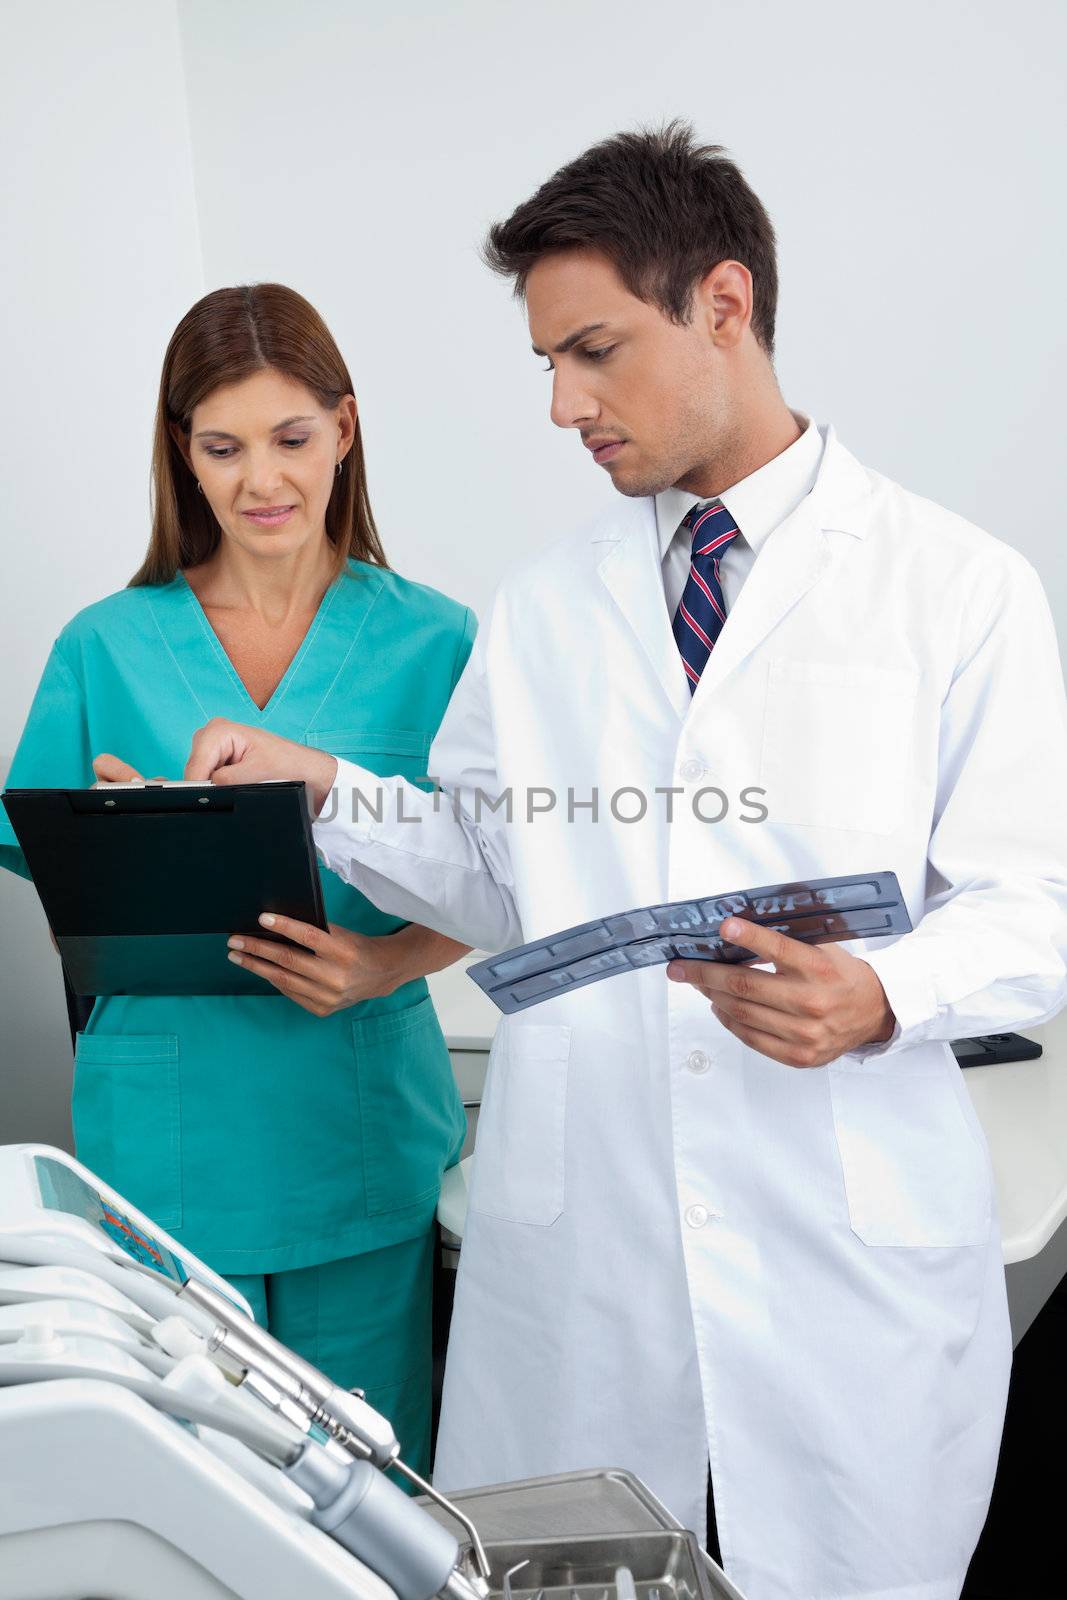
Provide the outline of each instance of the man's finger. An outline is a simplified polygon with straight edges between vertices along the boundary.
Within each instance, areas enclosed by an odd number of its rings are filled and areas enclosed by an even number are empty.
[[[715,1001],[723,996],[745,1001],[754,1001],[772,1009],[788,1012],[803,1008],[805,996],[810,992],[810,980],[806,985],[796,978],[761,970],[755,964],[675,959],[667,965],[667,976],[675,981],[688,982]]]
[[[750,1000],[735,1000],[729,996],[716,994],[712,999],[712,1010],[723,1024],[730,1027],[737,1025],[782,1041],[790,1041],[794,1047],[801,1046],[806,1042],[801,1036],[804,1029],[813,1027],[813,1019],[799,1018],[795,1010],[773,1008]]]
[[[188,781],[218,781],[216,770],[240,761],[249,749],[248,730],[240,725],[227,722],[216,717],[195,733],[183,776]]]
[[[820,961],[810,946],[799,940],[791,938],[771,928],[736,916],[724,920],[720,927],[720,935],[729,942],[750,950],[762,960],[772,960],[778,972],[787,969],[799,972],[807,972]]]
[[[810,1048],[796,1044],[790,1044],[778,1037],[740,1023],[723,1014],[720,1018],[723,1025],[751,1049],[791,1067],[809,1067],[821,1064],[815,1058],[815,1053]]]
[[[208,781],[215,786],[224,787],[257,781],[244,770],[245,763],[220,765],[210,772]]]

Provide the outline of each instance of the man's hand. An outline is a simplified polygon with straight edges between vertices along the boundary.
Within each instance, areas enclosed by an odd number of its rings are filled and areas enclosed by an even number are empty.
[[[869,964],[834,945],[810,945],[744,919],[728,918],[721,925],[722,936],[774,964],[774,973],[761,972],[746,965],[693,961],[669,962],[666,973],[671,980],[688,982],[707,996],[718,1019],[746,1045],[784,1064],[797,1067],[818,1067],[861,1045],[885,1042],[892,1034],[896,1020],[879,979]]]
[[[208,781],[220,785],[260,782],[273,779],[303,780],[307,786],[312,815],[317,816],[324,806],[336,777],[337,761],[329,754],[267,732],[215,717],[195,734],[184,774],[188,781]]]

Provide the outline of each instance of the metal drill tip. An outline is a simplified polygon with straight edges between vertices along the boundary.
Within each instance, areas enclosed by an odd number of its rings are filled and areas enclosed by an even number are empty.
[[[514,1566],[505,1573],[503,1580],[503,1594],[506,1600],[513,1600],[511,1581],[514,1575],[522,1570],[530,1564],[528,1558]]]

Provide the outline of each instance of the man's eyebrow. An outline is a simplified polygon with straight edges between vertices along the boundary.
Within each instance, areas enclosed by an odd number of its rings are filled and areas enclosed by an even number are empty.
[[[553,349],[552,354],[564,354],[568,352],[583,338],[593,332],[601,330],[608,325],[604,322],[595,322],[584,326],[571,334]],[[533,345],[533,353],[538,356],[545,356],[547,352]]]
[[[318,420],[313,416],[307,415],[305,416],[295,416],[285,419],[274,426],[271,431],[276,433],[297,423],[304,422],[311,422]],[[237,436],[221,430],[202,430],[193,436],[198,439],[213,438],[236,439]]]

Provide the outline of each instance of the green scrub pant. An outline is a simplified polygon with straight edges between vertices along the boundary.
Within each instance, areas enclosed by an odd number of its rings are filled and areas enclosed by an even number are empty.
[[[256,1320],[275,1337],[329,1376],[342,1389],[362,1388],[370,1405],[390,1420],[400,1444],[401,1458],[425,1478],[430,1470],[433,1256],[436,1235],[433,1227],[419,1238],[322,1265],[264,1275],[228,1275],[228,1281],[250,1302]]]

